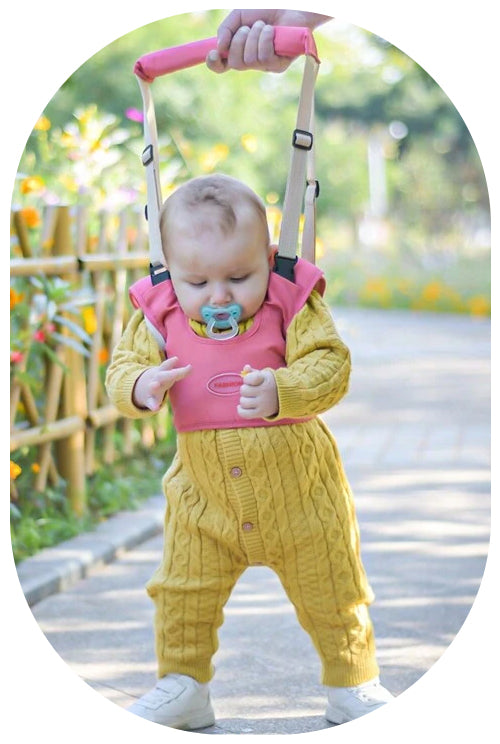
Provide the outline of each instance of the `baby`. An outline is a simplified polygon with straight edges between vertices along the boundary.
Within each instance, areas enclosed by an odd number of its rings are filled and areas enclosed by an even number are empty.
[[[317,267],[298,259],[293,283],[273,271],[276,248],[270,244],[265,207],[253,191],[234,178],[218,175],[196,178],[181,186],[166,200],[161,213],[161,235],[170,278],[154,286],[148,276],[133,285],[129,291],[136,309],[115,351],[106,377],[110,398],[125,416],[149,416],[169,400],[177,433],[177,452],[163,482],[167,502],[162,562],[146,587],[155,604],[155,637],[159,682],[129,709],[143,718],[174,728],[198,729],[215,723],[208,685],[214,671],[212,660],[218,646],[217,631],[223,621],[223,609],[237,580],[248,566],[265,565],[277,573],[320,657],[327,696],[326,718],[335,724],[355,719],[388,702],[393,697],[379,682],[372,626],[367,607],[374,598],[360,559],[359,532],[351,493],[334,438],[318,415],[338,403],[348,390],[350,353],[339,337],[323,295],[324,279]]]

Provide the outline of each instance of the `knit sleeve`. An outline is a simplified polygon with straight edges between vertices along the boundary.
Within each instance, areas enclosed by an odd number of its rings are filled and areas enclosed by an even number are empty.
[[[132,418],[142,418],[152,415],[154,412],[136,407],[133,402],[132,395],[135,383],[140,375],[151,366],[157,366],[163,361],[157,341],[148,329],[141,310],[136,310],[132,316],[119,342],[113,352],[112,359],[106,374],[106,388],[111,401],[123,415]]]
[[[350,352],[339,336],[328,307],[317,291],[313,291],[305,305],[292,321],[287,332],[287,350],[286,355],[287,367],[279,369],[274,372],[278,390],[279,404],[278,414],[273,418],[296,418],[323,413],[341,400],[347,392],[351,366]]]

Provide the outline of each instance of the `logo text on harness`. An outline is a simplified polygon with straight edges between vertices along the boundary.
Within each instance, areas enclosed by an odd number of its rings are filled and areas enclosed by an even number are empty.
[[[214,376],[207,381],[207,389],[213,394],[221,396],[227,396],[239,394],[240,388],[242,383],[242,379],[240,374],[233,372],[226,372]]]

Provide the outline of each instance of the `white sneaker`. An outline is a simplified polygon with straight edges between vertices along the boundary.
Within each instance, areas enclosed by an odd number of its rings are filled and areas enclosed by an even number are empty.
[[[391,701],[394,697],[388,690],[381,685],[378,677],[354,687],[328,687],[328,706],[326,712],[327,721],[337,724],[345,723],[360,717],[374,710]]]
[[[140,717],[156,723],[177,729],[191,730],[210,726],[216,723],[211,703],[208,684],[201,684],[191,677],[180,674],[170,674],[158,680],[156,686],[129,707],[128,711]]]

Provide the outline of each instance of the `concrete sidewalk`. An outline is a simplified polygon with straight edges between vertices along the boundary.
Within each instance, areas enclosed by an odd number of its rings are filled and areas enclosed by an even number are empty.
[[[377,598],[372,608],[383,683],[396,694],[405,690],[427,671],[449,646],[469,613],[482,577],[489,541],[490,353],[490,321],[454,316],[340,308],[333,313],[342,336],[352,350],[353,370],[350,394],[324,418],[335,434],[356,499],[365,565]],[[79,537],[19,565],[19,579],[40,628],[63,660],[98,693],[124,708],[154,684],[153,608],[143,586],[158,563],[161,549],[162,497],[153,498],[139,511],[114,517],[91,534]],[[324,691],[319,683],[319,663],[307,635],[302,631],[274,573],[261,567],[247,570],[227,605],[212,688],[217,724],[205,734],[280,734],[303,733],[326,728]]]

